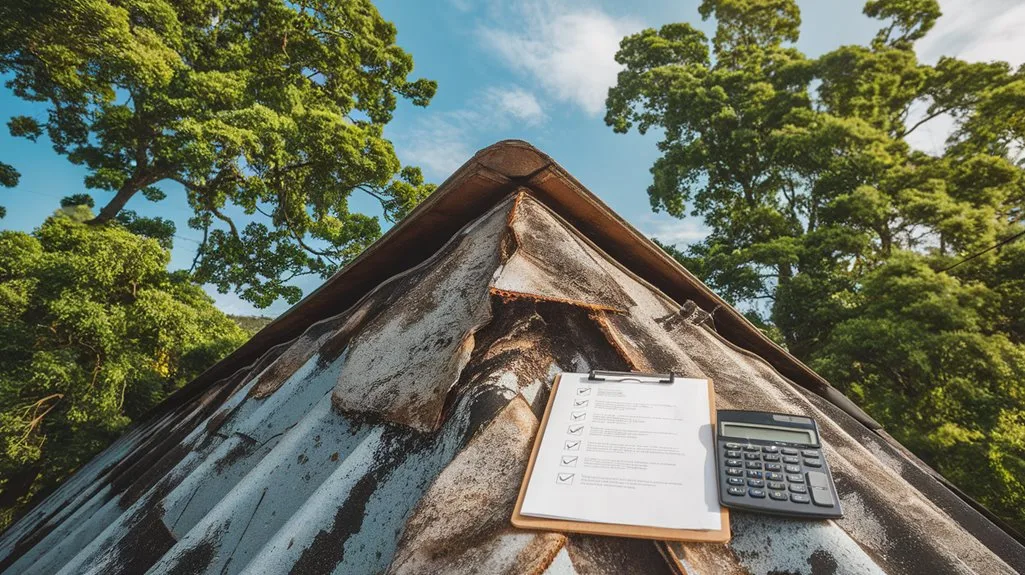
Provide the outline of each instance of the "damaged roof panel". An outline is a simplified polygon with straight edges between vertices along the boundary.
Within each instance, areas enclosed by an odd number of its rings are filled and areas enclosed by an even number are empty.
[[[641,274],[580,223],[580,216],[600,207],[540,154],[519,144],[503,144],[486,150],[451,179],[395,234],[362,258],[362,266],[341,275],[298,306],[274,329],[255,342],[263,345],[230,358],[123,437],[5,533],[0,542],[0,570],[4,573],[504,573],[594,574],[687,573],[1009,573],[1025,568],[1025,549],[944,487],[928,468],[844,406],[833,404],[820,385],[798,385],[783,375],[777,365],[714,329],[725,310],[700,299],[670,297],[658,288],[665,279]],[[818,420],[847,516],[836,521],[798,521],[731,512],[733,539],[728,545],[655,542],[514,529],[508,521],[554,373],[592,368],[674,370],[686,376],[712,378],[720,407],[805,412]],[[445,241],[429,240],[409,226],[430,224],[447,234]],[[421,252],[392,260],[408,231]],[[559,185],[578,196],[551,197]],[[337,295],[337,309],[324,302]]]

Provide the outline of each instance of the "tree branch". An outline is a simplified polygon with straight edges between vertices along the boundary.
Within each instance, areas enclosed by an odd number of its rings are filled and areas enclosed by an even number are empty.
[[[897,136],[903,138],[925,123],[953,109],[952,106],[948,108],[944,108],[929,115],[920,120]]]

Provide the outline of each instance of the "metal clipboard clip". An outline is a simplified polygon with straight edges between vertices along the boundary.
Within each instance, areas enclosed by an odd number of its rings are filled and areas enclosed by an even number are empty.
[[[593,381],[608,381],[611,379],[618,381],[631,381],[642,382],[639,378],[652,379],[656,379],[658,384],[673,384],[675,380],[675,374],[671,371],[667,373],[654,373],[632,372],[601,370],[590,370],[588,380]]]

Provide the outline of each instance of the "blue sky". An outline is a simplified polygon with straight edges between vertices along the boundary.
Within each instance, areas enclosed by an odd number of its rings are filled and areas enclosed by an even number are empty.
[[[649,168],[657,156],[657,135],[615,134],[603,122],[605,96],[619,69],[613,59],[619,40],[626,34],[672,22],[689,21],[711,34],[712,23],[700,21],[697,1],[635,0],[627,3],[596,0],[521,0],[514,2],[459,0],[376,0],[381,15],[397,24],[399,45],[414,55],[416,76],[437,80],[440,89],[427,109],[402,104],[386,131],[404,163],[421,166],[429,180],[439,183],[479,149],[505,138],[525,139],[546,152],[642,232],[681,246],[704,236],[700,220],[679,220],[651,212],[645,190],[650,182]],[[943,53],[973,60],[1004,59],[1020,65],[1025,59],[1025,4],[1017,0],[940,0],[945,15],[931,33],[916,46],[923,60],[934,61]],[[13,190],[0,190],[0,203],[9,211],[0,228],[30,231],[57,207],[60,197],[82,191],[85,171],[53,152],[46,140],[35,143],[11,137],[0,128],[0,160],[15,166],[22,174],[21,184]],[[799,48],[813,57],[844,44],[868,42],[879,25],[861,14],[862,0],[798,0],[803,13]],[[179,189],[167,185],[168,199],[154,205],[138,195],[126,206],[146,215],[174,218],[178,227],[171,268],[189,267],[200,236],[185,225],[190,212]],[[230,313],[277,315],[290,307],[282,301],[259,311],[233,294],[211,292],[221,308]],[[916,131],[913,145],[926,150],[938,150],[950,127],[948,119],[941,118]],[[0,87],[0,115],[45,115],[45,107],[21,101]],[[354,197],[353,206],[375,211],[369,199]],[[310,278],[299,284],[307,294],[322,281]],[[112,194],[91,191],[101,206]]]

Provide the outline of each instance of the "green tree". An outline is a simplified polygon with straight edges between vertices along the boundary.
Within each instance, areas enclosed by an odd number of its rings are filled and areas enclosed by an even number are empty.
[[[913,43],[927,34],[941,13],[935,0],[871,0],[864,11],[884,24],[868,46],[844,46],[813,60],[794,48],[801,17],[794,0],[704,0],[698,11],[717,22],[712,40],[688,24],[672,24],[624,38],[616,60],[625,67],[608,96],[606,122],[616,131],[660,129],[663,134],[648,193],[653,210],[702,218],[710,233],[704,241],[671,253],[730,301],[748,306],[756,324],[859,401],[898,438],[980,500],[1019,527],[1025,527],[1025,494],[1016,475],[1025,465],[1021,424],[1025,407],[1025,325],[1025,264],[1018,244],[986,249],[1021,232],[1025,205],[1025,172],[1021,155],[1025,142],[1025,72],[999,62],[979,64],[943,57],[934,67],[918,62]],[[905,138],[924,124],[943,115],[954,117],[957,127],[940,156],[911,150]]]
[[[34,497],[51,490],[103,448],[138,417],[247,339],[247,334],[213,306],[212,300],[182,272],[168,273],[169,252],[152,239],[139,237],[117,225],[94,227],[80,223],[93,217],[87,206],[65,206],[31,234],[9,231],[0,232],[0,494],[0,530]]]
[[[7,86],[19,97],[48,105],[47,118],[13,117],[8,124],[12,134],[34,140],[45,132],[56,151],[88,169],[87,187],[115,193],[90,223],[98,226],[118,220],[129,200],[140,193],[149,201],[161,201],[167,189],[182,190],[195,214],[188,224],[204,234],[194,271],[199,282],[215,284],[222,293],[232,289],[260,307],[280,297],[295,303],[302,292],[287,280],[305,274],[329,275],[381,235],[379,218],[350,210],[349,197],[358,190],[378,200],[385,220],[398,220],[432,190],[415,167],[401,167],[391,143],[382,136],[400,97],[425,107],[436,90],[433,81],[409,79],[413,59],[395,44],[396,31],[367,0],[290,1],[210,0],[183,3],[166,0],[84,0],[70,3],[57,0],[14,0],[0,3],[0,72],[10,76]],[[124,222],[166,236],[169,221],[148,222],[131,213]]]
[[[0,163],[0,187],[15,187],[20,179],[20,174],[11,165],[1,162]],[[0,205],[0,219],[3,219],[6,215],[6,208]]]

